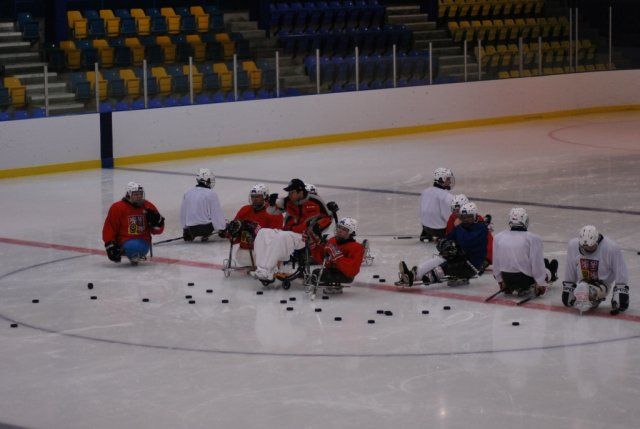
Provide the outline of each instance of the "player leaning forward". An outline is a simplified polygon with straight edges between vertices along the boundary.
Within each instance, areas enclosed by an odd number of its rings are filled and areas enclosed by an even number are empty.
[[[565,306],[577,308],[581,313],[595,308],[606,299],[610,287],[614,284],[611,304],[613,314],[627,310],[629,302],[628,271],[620,247],[612,240],[600,234],[595,226],[588,225],[581,228],[578,238],[572,239],[568,244],[565,275],[563,286],[562,300]]]
[[[180,223],[183,230],[183,239],[186,241],[193,241],[196,237],[201,237],[201,241],[207,241],[214,231],[220,231],[225,229],[226,223],[222,209],[216,192],[212,189],[215,185],[215,178],[209,169],[200,169],[196,177],[197,184],[185,192],[181,206],[180,213]]]
[[[285,213],[285,220],[283,230],[264,228],[260,229],[255,238],[254,247],[256,270],[251,274],[264,283],[273,281],[281,262],[287,261],[295,250],[299,250],[305,248],[305,239],[302,234],[307,231],[314,236],[321,236],[322,232],[331,224],[330,212],[319,197],[308,194],[304,182],[299,179],[292,179],[289,184],[284,190],[288,192],[287,198],[278,198],[277,194],[271,194],[268,209],[271,214]]]
[[[134,266],[141,260],[144,259],[150,248],[151,235],[161,234],[164,229],[164,219],[153,204],[145,199],[145,194],[142,185],[131,181],[127,186],[125,197],[120,201],[114,203],[110,208],[103,227],[103,238],[108,258],[114,262],[120,262],[122,255],[126,256]]]
[[[493,244],[493,273],[500,286],[501,291],[508,294],[515,293],[521,296],[532,292],[536,295],[544,294],[547,284],[556,280],[558,264],[557,260],[547,261],[543,256],[543,242],[539,236],[528,231],[529,218],[525,208],[512,208],[509,213],[508,222],[510,229],[501,232],[496,235]]]

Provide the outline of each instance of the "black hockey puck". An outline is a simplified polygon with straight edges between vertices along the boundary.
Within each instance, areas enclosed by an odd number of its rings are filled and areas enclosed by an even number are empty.
[[[88,289],[93,289],[94,286],[93,283],[91,283],[91,282],[87,284]]]
[[[290,296],[289,301],[296,301],[296,297],[291,297]]]
[[[97,300],[97,296],[91,296],[90,299],[93,300]]]
[[[144,298],[143,297],[142,302],[149,302],[149,299],[148,298]]]
[[[445,310],[449,310],[452,308],[449,306],[444,306],[443,309]]]
[[[280,304],[286,304],[287,302],[287,300],[280,300]]]
[[[39,299],[34,299],[33,298],[32,303],[39,303]]]
[[[325,295],[323,295],[322,298],[324,300],[328,300],[329,298],[329,296]]]
[[[194,300],[189,300],[188,303],[190,304],[194,304],[197,302]]]
[[[387,316],[392,316],[393,314],[393,312],[388,310],[383,313]]]
[[[611,313],[609,314],[614,316],[619,314],[620,312],[621,311],[617,309],[613,309],[609,312]]]
[[[342,321],[342,317],[337,316],[339,317],[334,317],[334,320],[337,321]]]
[[[386,281],[386,279],[382,278],[380,278],[379,281],[381,283],[385,283]]]
[[[185,295],[185,299],[192,299],[192,295]]]
[[[638,251],[637,254],[640,255],[640,251]]]
[[[213,293],[213,290],[212,289],[208,289],[207,288],[206,293]]]
[[[315,308],[315,312],[320,312],[323,310],[320,308]]]
[[[520,324],[519,322],[515,321],[511,323],[513,324],[511,325],[515,326],[519,326]]]
[[[376,279],[380,278],[380,275],[376,274],[372,276],[374,277],[372,278]]]
[[[429,314],[429,310],[422,310],[422,314]]]
[[[366,323],[370,324],[374,324],[375,322],[375,320],[371,319]]]
[[[18,324],[14,323],[13,323],[9,326],[12,328],[17,328],[18,326]]]
[[[295,309],[292,307],[287,307],[286,310],[288,311],[292,311]]]
[[[229,300],[228,299],[224,299],[220,302],[224,304],[230,303],[229,302]]]
[[[377,312],[375,313],[380,314],[384,314],[385,311],[383,310],[377,310]]]
[[[194,286],[194,283],[192,282],[190,282],[189,281],[188,286]]]
[[[259,295],[263,295],[263,291],[257,291],[256,294]]]

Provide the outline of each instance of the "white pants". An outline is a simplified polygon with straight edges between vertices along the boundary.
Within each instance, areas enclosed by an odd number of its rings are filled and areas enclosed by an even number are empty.
[[[420,281],[423,277],[426,274],[430,271],[443,264],[446,260],[439,256],[434,256],[434,257],[423,262],[418,266],[417,271],[417,281]]]
[[[240,248],[240,244],[233,244],[232,253],[232,267],[249,267],[253,266],[255,262],[251,255],[251,251],[247,249]]]
[[[278,262],[289,260],[290,256],[294,251],[305,247],[305,243],[301,235],[290,231],[286,231],[264,228],[259,230],[254,242],[254,254],[256,266],[256,275],[259,279],[268,280],[272,280],[278,268]]]

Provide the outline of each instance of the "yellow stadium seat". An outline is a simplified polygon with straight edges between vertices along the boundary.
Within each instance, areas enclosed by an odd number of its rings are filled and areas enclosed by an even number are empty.
[[[103,78],[100,72],[98,72],[98,85],[99,99],[104,101],[107,97],[107,81],[103,79]],[[95,95],[95,88],[96,76],[94,71],[90,71],[86,73],[86,77],[90,84],[90,88],[93,95]]]
[[[596,71],[606,71],[607,69],[607,67],[603,64],[599,63],[601,64],[596,64]]]
[[[74,38],[79,39],[83,39],[87,37],[87,21],[82,15],[79,11],[67,11],[68,26],[72,33]]]
[[[220,81],[221,89],[225,91],[229,91],[233,85],[233,78],[231,73],[228,69],[225,63],[213,63],[213,70],[218,76]]]
[[[97,39],[92,42],[94,49],[95,47],[98,51],[100,59],[100,63],[102,67],[109,68],[113,67],[114,57],[114,48],[110,47],[107,41],[103,39]]]
[[[137,8],[133,8],[135,9],[131,9],[131,16],[135,19],[137,28],[138,35],[144,36],[150,34],[151,28],[151,21],[150,17],[146,15],[143,9]]]
[[[119,72],[119,76],[123,79],[128,95],[134,98],[140,97],[141,93],[141,84],[140,80],[131,69],[120,69]]]
[[[498,73],[498,78],[501,79],[506,79],[510,78],[510,76],[509,72],[503,71],[502,71]]]
[[[107,34],[108,37],[118,37],[120,32],[120,18],[115,16],[112,10],[108,9],[103,9],[99,11],[100,16],[105,22]]]
[[[9,94],[12,100],[12,107],[21,107],[25,106],[26,102],[26,87],[22,85],[19,79],[14,77],[4,77],[4,87],[9,90]]]
[[[145,57],[145,49],[138,38],[125,38],[125,45],[131,49],[132,53],[133,61],[133,65],[137,66],[142,65],[143,61]]]
[[[189,10],[195,16],[196,20],[197,32],[208,32],[209,30],[210,17],[209,14],[205,13],[201,6],[191,6]]]
[[[171,40],[168,36],[156,36],[156,43],[162,48],[164,55],[164,62],[168,64],[175,62],[176,54],[176,46]]]
[[[60,41],[60,48],[65,54],[66,67],[72,70],[78,70],[81,66],[81,50],[77,49],[74,41],[70,40],[66,41]]]
[[[180,34],[180,16],[176,14],[172,7],[162,7],[161,10],[161,15],[165,17],[167,22],[167,32],[170,34]]]
[[[232,41],[227,33],[219,33],[215,35],[215,39],[222,44],[223,48],[224,57],[228,59],[233,57],[233,55],[235,52],[235,42]]]
[[[200,62],[205,60],[206,46],[202,41],[199,35],[195,34],[185,36],[187,41],[193,48],[194,60]]]
[[[202,92],[203,86],[203,77],[202,73],[196,68],[195,64],[192,68],[192,75],[193,89],[196,94]],[[189,65],[183,65],[182,70],[185,75],[189,76]]]
[[[250,80],[250,85],[252,89],[258,89],[262,84],[262,72],[257,66],[254,61],[242,61],[242,69],[247,72]]]
[[[172,90],[172,78],[167,73],[164,67],[152,67],[151,72],[152,76],[153,76],[157,79],[159,90],[160,95],[168,95]]]

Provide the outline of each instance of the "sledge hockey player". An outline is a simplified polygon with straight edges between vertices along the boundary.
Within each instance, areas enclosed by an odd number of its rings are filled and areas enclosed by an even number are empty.
[[[318,195],[316,186],[312,184],[307,183],[305,186],[306,190],[307,190],[308,194],[313,195]]]
[[[263,228],[258,231],[254,243],[254,249],[256,268],[251,274],[265,284],[272,282],[281,262],[287,261],[294,252],[305,247],[305,240],[301,234],[310,228],[315,236],[320,237],[325,229],[331,224],[332,220],[329,211],[322,200],[316,196],[308,194],[304,182],[299,179],[292,179],[284,190],[288,192],[288,197],[278,199],[278,194],[270,194],[268,212],[272,214],[286,213],[283,230]]]
[[[249,193],[248,199],[250,204],[241,207],[233,220],[228,223],[221,236],[228,237],[232,242],[233,247],[232,252],[232,266],[254,266],[253,247],[255,237],[259,229],[263,228],[278,229],[282,229],[283,225],[283,216],[280,214],[269,214],[267,211],[267,202],[269,195],[269,190],[264,184],[260,183],[252,187]]]
[[[196,177],[197,184],[185,192],[182,202],[180,212],[180,224],[183,229],[183,237],[184,241],[192,241],[196,238],[200,237],[202,241],[207,241],[212,234],[216,231],[221,231],[225,228],[226,223],[222,209],[216,192],[212,189],[215,185],[215,178],[209,169],[201,168]]]
[[[425,189],[422,193],[420,199],[420,210],[419,215],[421,220],[422,228],[420,236],[420,241],[435,241],[445,236],[445,227],[450,216],[453,197],[449,191],[455,186],[455,178],[451,170],[444,168],[437,168],[433,174],[433,186]]]
[[[352,283],[355,276],[359,273],[365,252],[365,247],[354,239],[357,232],[357,221],[349,217],[339,219],[335,229],[335,236],[324,242],[320,241],[320,237],[314,236],[306,232],[312,256],[315,261],[323,264],[323,268],[315,269],[312,274],[311,283],[315,284],[326,285],[325,292],[330,293],[342,293],[342,283]]]
[[[460,210],[461,223],[449,234],[437,243],[438,255],[409,270],[404,260],[399,263],[399,275],[400,281],[395,285],[404,286],[412,286],[416,279],[420,280],[425,284],[437,283],[448,277],[448,285],[453,286],[468,284],[468,280],[476,275],[482,275],[483,263],[486,258],[487,248],[487,238],[488,230],[486,224],[478,221],[477,208],[474,203],[470,202],[463,205]]]
[[[620,248],[616,242],[600,234],[594,225],[582,226],[578,238],[572,239],[568,244],[565,274],[563,285],[562,301],[565,306],[577,308],[581,313],[595,308],[606,299],[609,289],[613,284],[613,293],[611,301],[612,315],[627,310],[629,302],[628,271]]]
[[[102,234],[108,258],[114,262],[119,263],[123,255],[129,259],[132,265],[137,265],[140,260],[146,259],[146,255],[150,250],[151,235],[158,235],[163,232],[165,219],[159,213],[156,207],[150,202],[145,199],[143,186],[135,182],[131,182],[127,185],[125,197],[111,206],[104,224]]]
[[[453,197],[453,201],[451,205],[451,214],[447,222],[447,225],[445,229],[445,235],[448,235],[455,227],[461,223],[459,212],[461,207],[465,204],[469,202],[468,198],[463,194],[459,194]],[[487,255],[483,266],[483,270],[492,265],[493,255],[493,234],[492,236],[493,227],[491,223],[491,216],[487,214],[485,217],[478,215],[477,217],[478,221],[486,223],[488,228],[487,243]]]
[[[543,242],[539,236],[528,231],[529,218],[525,208],[512,208],[509,213],[508,222],[510,229],[502,231],[495,236],[493,247],[494,251],[493,272],[494,277],[498,283],[502,292],[507,294],[516,293],[521,297],[532,292],[537,296],[545,294],[547,285],[557,279],[558,260],[553,259],[550,263],[543,255]]]

